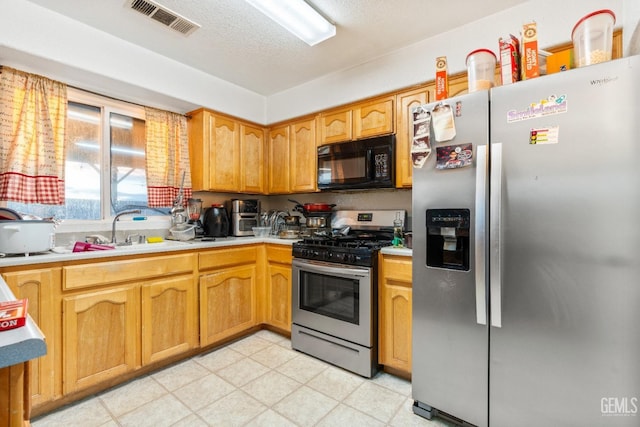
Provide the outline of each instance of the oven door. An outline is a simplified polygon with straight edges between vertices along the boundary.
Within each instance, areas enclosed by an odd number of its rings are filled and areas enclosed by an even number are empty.
[[[374,299],[372,272],[371,268],[321,262],[295,258],[292,264],[292,323],[305,327],[370,348],[374,342],[372,322]]]

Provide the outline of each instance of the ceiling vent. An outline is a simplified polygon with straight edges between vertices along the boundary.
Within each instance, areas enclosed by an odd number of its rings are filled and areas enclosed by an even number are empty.
[[[202,26],[190,20],[151,0],[127,0],[125,6],[146,16],[166,26],[187,36]]]

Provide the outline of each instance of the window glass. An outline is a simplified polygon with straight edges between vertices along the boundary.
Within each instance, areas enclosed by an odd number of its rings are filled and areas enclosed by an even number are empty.
[[[111,194],[111,205],[110,214],[114,214],[127,209],[147,207],[147,197],[145,163],[145,121],[116,113],[110,113],[110,130]]]
[[[7,206],[22,213],[26,213],[46,218],[51,217],[67,220],[105,220],[123,210],[140,209],[144,215],[168,214],[170,208],[148,208],[146,182],[145,153],[146,137],[143,107],[102,97],[84,92],[70,89],[65,146],[65,205],[59,206],[8,202]]]

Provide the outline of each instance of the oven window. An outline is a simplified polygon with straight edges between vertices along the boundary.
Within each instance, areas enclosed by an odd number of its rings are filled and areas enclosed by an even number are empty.
[[[300,271],[300,308],[321,315],[348,322],[355,324],[359,324],[359,287],[360,281],[357,279],[347,279],[339,277],[319,274],[304,271]]]

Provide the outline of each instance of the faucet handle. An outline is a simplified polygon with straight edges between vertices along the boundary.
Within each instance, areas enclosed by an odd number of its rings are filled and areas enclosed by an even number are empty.
[[[133,234],[127,235],[125,239],[125,243],[128,244],[132,244],[133,242],[133,237],[140,237],[140,235],[139,233],[135,233]]]

